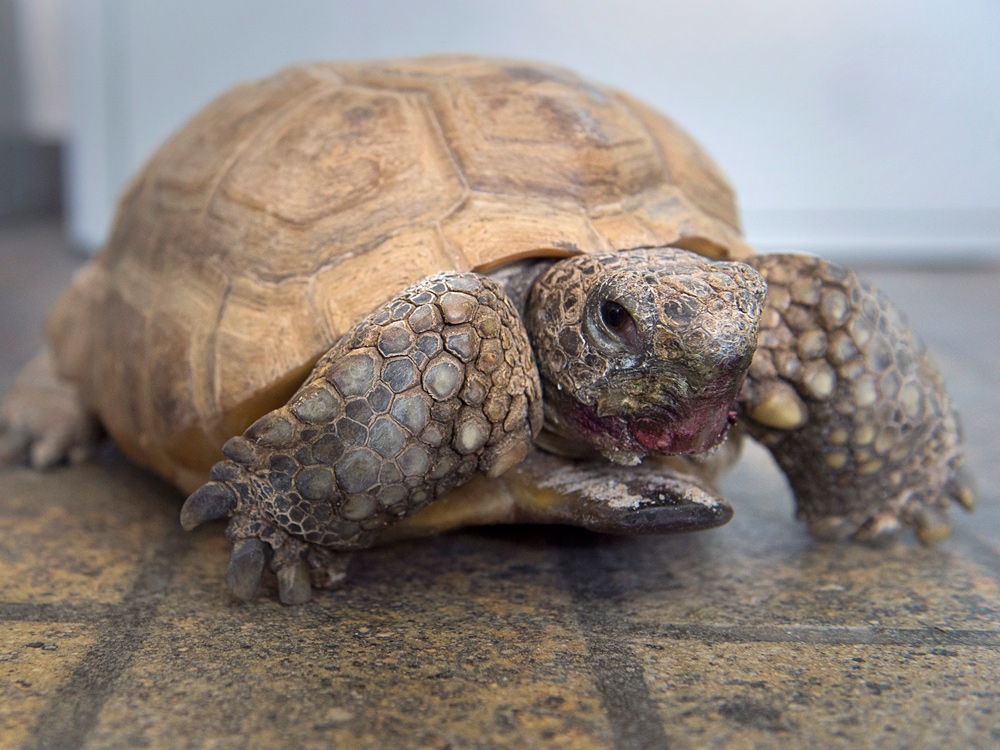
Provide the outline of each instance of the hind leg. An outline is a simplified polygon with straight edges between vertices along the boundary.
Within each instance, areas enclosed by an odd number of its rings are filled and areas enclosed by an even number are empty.
[[[36,469],[45,469],[65,461],[75,463],[86,459],[92,454],[101,433],[99,423],[84,407],[75,388],[56,374],[51,356],[47,349],[43,349],[19,374],[0,405],[0,464],[27,463]]]
[[[971,511],[975,500],[971,484],[962,470],[959,418],[926,348],[910,328],[904,316],[878,291],[859,281],[853,272],[812,257],[789,255],[763,255],[750,261],[769,283],[756,354],[740,399],[748,432],[769,448],[794,488],[798,513],[816,536],[874,541],[895,537],[903,526],[914,527],[922,543],[932,543],[949,534],[948,506],[952,499]]]

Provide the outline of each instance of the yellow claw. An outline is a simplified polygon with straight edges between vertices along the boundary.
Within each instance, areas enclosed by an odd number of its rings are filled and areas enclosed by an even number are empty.
[[[762,394],[750,411],[750,416],[759,423],[775,429],[788,430],[796,429],[805,425],[808,419],[808,411],[806,406],[792,388],[783,382],[773,381],[761,386]]]
[[[933,508],[924,508],[916,514],[915,525],[916,533],[920,542],[926,546],[932,546],[944,540],[950,535],[951,525],[946,512]]]

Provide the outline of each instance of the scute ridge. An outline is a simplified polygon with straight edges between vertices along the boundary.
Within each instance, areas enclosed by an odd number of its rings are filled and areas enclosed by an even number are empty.
[[[249,148],[260,139],[265,137],[268,132],[275,127],[276,123],[291,116],[297,111],[308,105],[311,100],[330,93],[335,88],[331,87],[318,91],[311,89],[306,89],[300,95],[297,102],[294,98],[287,104],[293,105],[290,112],[281,107],[268,117],[251,133],[241,141],[220,170],[206,193],[200,214],[203,217],[210,212],[212,204],[217,196],[219,188],[234,167]],[[341,86],[342,82],[337,81],[336,85]]]

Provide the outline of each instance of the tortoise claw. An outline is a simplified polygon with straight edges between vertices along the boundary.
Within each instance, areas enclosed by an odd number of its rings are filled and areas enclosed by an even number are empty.
[[[209,482],[198,489],[185,501],[180,514],[180,522],[185,531],[190,531],[205,522],[222,518],[236,508],[237,500],[235,493],[226,485],[219,482]]]
[[[51,355],[44,349],[22,370],[0,403],[0,465],[16,463],[25,464],[37,470],[44,470],[69,460],[86,459],[94,450],[101,434],[100,425],[83,405],[75,386],[57,376]]]
[[[68,432],[54,431],[41,436],[30,448],[30,466],[37,470],[45,470],[53,467],[68,457],[68,452],[72,442],[72,437]]]
[[[312,599],[312,589],[309,566],[303,560],[295,564],[280,568],[277,572],[277,577],[279,589],[279,597],[282,604],[289,605],[296,605],[306,603]]]
[[[857,529],[856,525],[843,516],[821,516],[807,519],[810,534],[815,538],[822,541],[833,542],[842,541],[851,537]]]
[[[930,546],[941,541],[949,536],[951,527],[946,508],[940,508],[932,506],[924,506],[917,511],[914,524],[918,538],[923,545]]]
[[[975,509],[977,502],[977,494],[974,480],[963,466],[955,469],[953,474],[946,484],[944,489],[947,495],[969,512]]]
[[[264,542],[256,538],[250,538],[237,541],[234,545],[227,569],[226,576],[227,585],[235,597],[243,601],[250,601],[255,598],[260,586],[262,577],[270,550]]]
[[[851,537],[856,541],[866,543],[875,547],[889,547],[898,540],[903,530],[903,527],[895,512],[883,512],[874,516],[864,523]]]

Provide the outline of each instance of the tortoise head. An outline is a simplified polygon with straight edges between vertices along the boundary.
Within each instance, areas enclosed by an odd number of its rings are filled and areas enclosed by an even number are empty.
[[[735,401],[755,350],[766,285],[757,272],[743,263],[713,261],[675,247],[576,256],[556,263],[536,280],[527,303],[526,321],[543,383],[546,430],[563,445],[587,446],[618,463],[636,463],[643,455],[691,454],[704,452],[721,442],[736,416]]]

